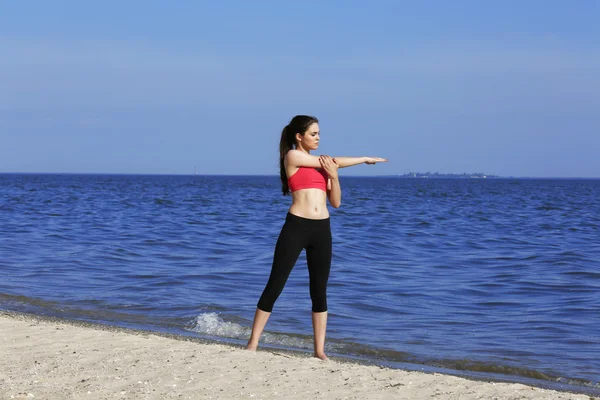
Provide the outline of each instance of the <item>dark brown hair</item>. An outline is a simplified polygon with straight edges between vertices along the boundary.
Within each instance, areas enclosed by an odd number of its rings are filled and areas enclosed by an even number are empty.
[[[284,159],[287,153],[295,147],[296,143],[296,138],[295,140],[296,133],[300,133],[303,136],[310,126],[314,123],[318,123],[318,119],[316,117],[304,115],[296,115],[285,128],[284,126],[281,136],[280,145],[280,176],[282,187],[283,196],[291,194],[290,193],[288,182],[284,164]]]

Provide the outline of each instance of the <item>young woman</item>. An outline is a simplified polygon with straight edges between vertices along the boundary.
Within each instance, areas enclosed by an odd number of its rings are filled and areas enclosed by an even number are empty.
[[[337,169],[363,163],[370,164],[388,161],[382,158],[364,157],[344,157],[314,156],[309,153],[318,148],[320,137],[318,121],[315,117],[298,115],[283,129],[280,142],[280,175],[283,194],[292,196],[292,203],[277,242],[270,277],[259,300],[247,349],[256,350],[261,335],[274,306],[302,250],[306,248],[306,255],[309,273],[310,294],[312,302],[312,317],[314,337],[314,356],[323,360],[327,360],[324,347],[327,317],[326,287],[330,271],[332,248],[329,214],[326,204],[326,197],[335,209],[341,206],[341,190]]]

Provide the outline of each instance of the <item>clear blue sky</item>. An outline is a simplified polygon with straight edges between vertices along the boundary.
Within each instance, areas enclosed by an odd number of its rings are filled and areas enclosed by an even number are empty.
[[[122,1],[55,1],[0,1],[0,172],[189,173],[224,174],[277,174],[278,143],[281,130],[294,114],[313,114],[321,120],[321,153],[333,155],[389,157],[389,164],[356,167],[342,172],[348,175],[400,174],[411,171],[478,172],[508,176],[565,177],[600,177],[600,0],[408,1]]]

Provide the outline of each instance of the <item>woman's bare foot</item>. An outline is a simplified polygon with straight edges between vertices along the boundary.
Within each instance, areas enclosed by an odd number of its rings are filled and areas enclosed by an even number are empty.
[[[256,351],[257,349],[257,345],[251,345],[250,343],[246,346],[246,350],[252,351]]]
[[[325,353],[314,353],[314,357],[318,358],[324,361],[330,360],[329,359]]]

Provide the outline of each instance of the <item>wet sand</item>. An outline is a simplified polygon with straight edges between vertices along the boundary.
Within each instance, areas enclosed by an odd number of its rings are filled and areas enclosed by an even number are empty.
[[[589,400],[590,396],[550,390],[513,383],[477,381],[449,375],[392,369],[334,359],[324,362],[306,354],[272,350],[247,351],[238,346],[212,343],[196,339],[58,319],[4,311],[0,311],[0,399],[304,399],[549,399]]]

